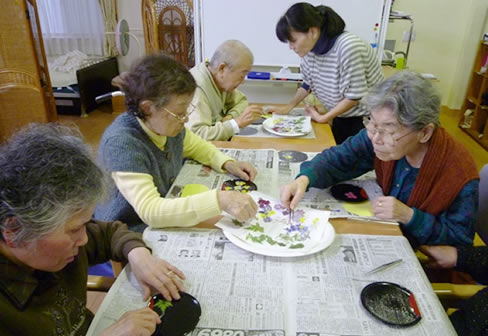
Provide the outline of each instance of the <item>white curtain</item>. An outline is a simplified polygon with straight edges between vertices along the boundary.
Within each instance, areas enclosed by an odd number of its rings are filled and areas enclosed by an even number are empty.
[[[98,0],[38,0],[37,2],[39,17],[44,44],[47,55],[52,56],[63,55],[70,51],[78,50],[88,55],[103,55],[104,25],[101,10]]]
[[[117,0],[98,0],[101,8],[101,11],[106,32],[115,32],[117,25]],[[103,52],[105,56],[117,56],[118,54],[115,41],[115,35],[112,34],[108,35],[108,33],[105,37],[103,47]]]

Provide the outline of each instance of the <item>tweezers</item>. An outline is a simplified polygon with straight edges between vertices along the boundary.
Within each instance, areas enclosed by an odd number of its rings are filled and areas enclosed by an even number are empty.
[[[291,224],[292,219],[293,215],[293,211],[290,207],[289,212],[288,224]]]
[[[390,262],[383,264],[368,271],[363,274],[367,275],[372,274],[378,272],[395,265],[398,264],[404,260],[402,259],[397,259]]]

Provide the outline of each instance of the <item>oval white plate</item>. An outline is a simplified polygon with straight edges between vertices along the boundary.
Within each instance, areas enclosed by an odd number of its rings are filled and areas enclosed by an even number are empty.
[[[273,117],[269,118],[264,121],[262,125],[264,129],[268,132],[279,136],[290,137],[294,137],[303,136],[311,132],[312,128],[311,127],[311,120],[309,116],[281,116],[277,117],[273,116]],[[295,120],[299,118],[304,118],[309,119],[305,121],[304,127],[301,132],[294,129],[288,132],[277,131],[273,129],[277,125],[275,122],[277,118],[281,118],[285,120]]]
[[[267,256],[278,257],[296,257],[310,255],[318,252],[323,250],[329,246],[334,241],[335,237],[335,231],[332,225],[327,221],[326,226],[323,232],[322,237],[319,244],[318,244],[311,249],[304,251],[299,250],[301,249],[292,249],[284,250],[280,247],[274,248],[271,246],[264,246],[252,243],[242,240],[227,230],[223,230],[224,235],[234,244],[239,247],[245,250],[258,254]]]

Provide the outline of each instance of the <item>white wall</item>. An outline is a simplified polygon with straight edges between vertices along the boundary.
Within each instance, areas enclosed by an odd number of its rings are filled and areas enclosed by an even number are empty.
[[[485,26],[486,15],[488,8],[488,0],[466,0],[462,1],[454,0],[395,0],[394,9],[412,14],[415,23],[416,39],[411,45],[408,61],[408,68],[420,72],[434,73],[439,79],[439,87],[442,97],[442,103],[452,109],[459,109],[463,102],[472,66],[479,41]],[[396,22],[389,25],[387,39],[397,39],[396,50],[405,50],[406,43],[401,42],[403,31],[407,30],[407,25],[401,25]]]

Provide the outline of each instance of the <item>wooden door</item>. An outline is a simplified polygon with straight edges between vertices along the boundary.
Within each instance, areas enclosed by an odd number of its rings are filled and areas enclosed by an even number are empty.
[[[0,15],[0,142],[12,134],[17,129],[31,122],[46,122],[58,120],[54,102],[41,35],[35,0],[3,0]]]

